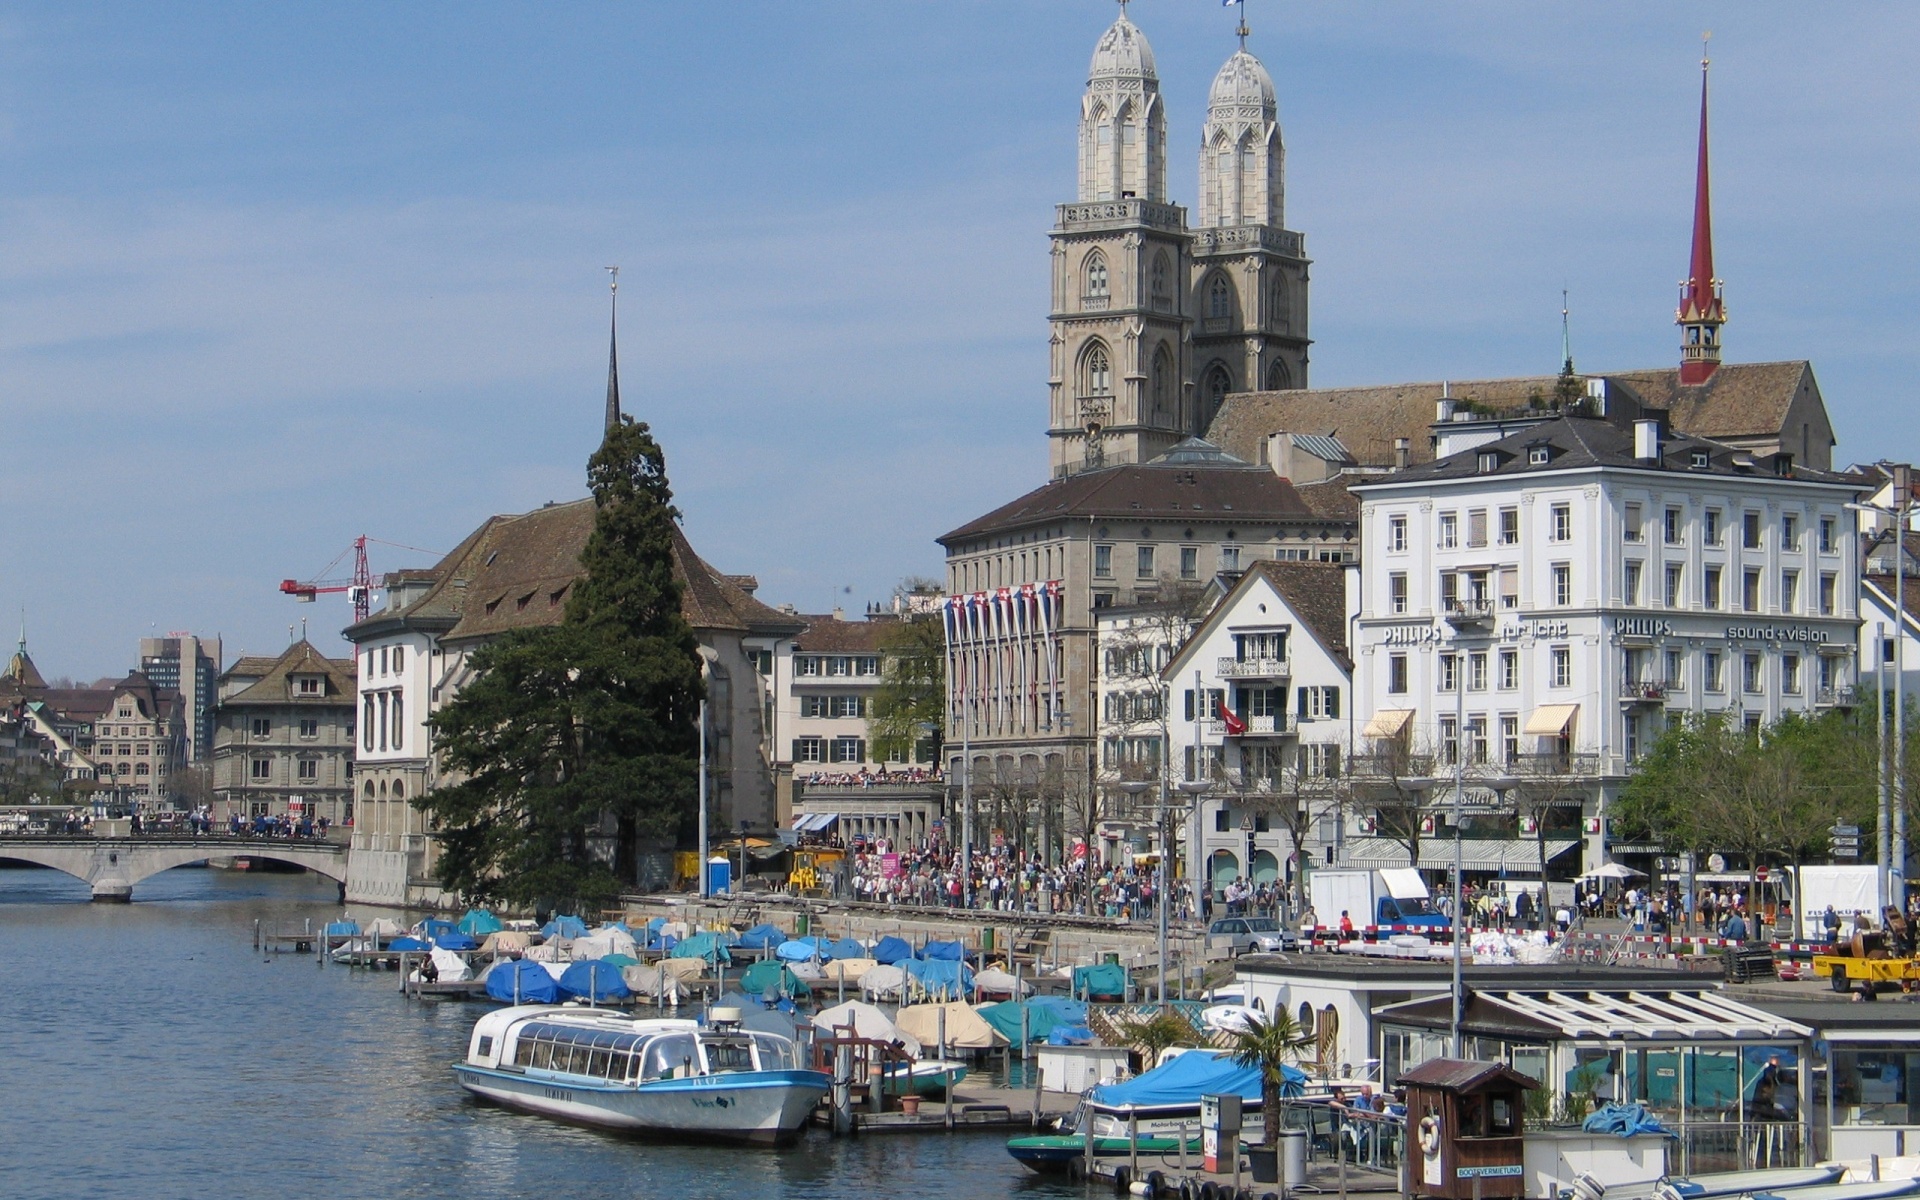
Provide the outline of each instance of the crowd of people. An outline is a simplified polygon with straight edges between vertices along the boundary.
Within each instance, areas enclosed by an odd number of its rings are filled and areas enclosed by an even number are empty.
[[[860,788],[891,784],[938,783],[944,781],[940,769],[913,766],[897,768],[882,767],[876,771],[863,766],[858,772],[815,772],[796,777],[796,781],[806,787],[837,787]]]

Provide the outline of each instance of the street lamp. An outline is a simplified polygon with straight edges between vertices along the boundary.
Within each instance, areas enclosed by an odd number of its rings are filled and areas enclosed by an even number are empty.
[[[1165,890],[1167,849],[1163,829],[1163,821],[1166,798],[1164,772],[1161,779],[1160,811],[1156,813],[1156,832],[1161,833],[1158,860],[1156,899],[1158,938],[1158,978],[1156,998],[1164,1006],[1166,996],[1165,977],[1167,926],[1167,908]],[[1152,781],[1129,780],[1116,783],[1114,787],[1135,801],[1155,785]]]
[[[1906,813],[1904,710],[1904,637],[1905,631],[1904,564],[1904,538],[1910,518],[1911,482],[1908,466],[1900,463],[1892,469],[1897,502],[1893,507],[1853,502],[1845,506],[1854,511],[1892,517],[1895,581],[1892,597],[1895,679],[1891,792],[1888,779],[1887,717],[1884,693],[1886,658],[1883,644],[1875,645],[1876,701],[1880,767],[1876,840],[1887,899],[1905,909]]]
[[[1188,836],[1190,857],[1196,853],[1199,845],[1198,818],[1200,798],[1211,790],[1212,784],[1209,779],[1181,781],[1177,786],[1188,798],[1188,810],[1191,823]],[[1190,877],[1190,888],[1198,888],[1202,882],[1201,872],[1193,871]],[[1196,907],[1196,916],[1204,916],[1200,911],[1200,892],[1194,892]],[[1165,921],[1163,908],[1162,925],[1162,938],[1164,944],[1165,932]],[[1169,821],[1169,841],[1171,832],[1171,821]],[[1210,880],[1204,884],[1210,890]]]

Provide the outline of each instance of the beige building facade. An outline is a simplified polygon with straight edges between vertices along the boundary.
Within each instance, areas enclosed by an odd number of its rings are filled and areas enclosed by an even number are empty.
[[[318,819],[343,827],[352,821],[356,686],[354,661],[327,658],[303,638],[276,658],[243,657],[220,676],[211,759],[215,820],[264,816]]]

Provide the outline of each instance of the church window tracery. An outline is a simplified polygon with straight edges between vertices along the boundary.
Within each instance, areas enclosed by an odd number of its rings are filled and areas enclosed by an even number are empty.
[[[1106,298],[1109,294],[1109,283],[1108,268],[1103,255],[1096,251],[1087,258],[1085,272],[1084,295],[1091,298]]]
[[[1097,341],[1091,343],[1083,356],[1082,365],[1082,394],[1089,396],[1110,396],[1112,392],[1112,375],[1110,358],[1105,345]]]
[[[1215,273],[1212,277],[1208,287],[1208,317],[1212,319],[1225,319],[1232,316],[1231,288],[1224,274]]]

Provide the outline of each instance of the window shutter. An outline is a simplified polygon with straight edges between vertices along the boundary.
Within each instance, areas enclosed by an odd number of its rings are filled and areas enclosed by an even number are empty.
[[[1340,689],[1335,686],[1327,689],[1326,694],[1327,716],[1331,718],[1338,718],[1340,714]]]
[[[1308,717],[1310,710],[1310,702],[1307,687],[1302,686],[1296,689],[1296,710],[1298,718],[1303,719]]]
[[[855,761],[863,762],[867,761],[867,743],[865,739],[858,739],[855,744],[857,748]]]
[[[1195,691],[1187,688],[1184,692],[1184,720],[1191,721],[1195,719]]]
[[[792,761],[797,762],[802,761],[802,740],[797,738],[792,741]]]

